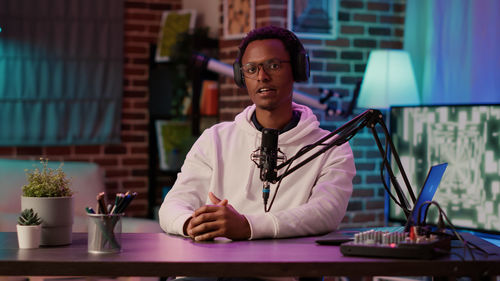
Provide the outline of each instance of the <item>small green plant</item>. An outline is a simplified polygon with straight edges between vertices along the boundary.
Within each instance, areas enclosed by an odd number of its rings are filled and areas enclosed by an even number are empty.
[[[25,170],[28,183],[22,187],[23,196],[28,197],[70,197],[73,193],[69,186],[70,182],[66,175],[62,169],[63,163],[56,169],[48,168],[48,159],[39,158],[42,166],[41,171],[38,167],[32,170]]]
[[[33,211],[33,209],[29,208],[31,209],[24,209],[19,217],[17,221],[19,225],[38,225],[42,223],[42,222],[41,218],[39,218],[37,213]]]

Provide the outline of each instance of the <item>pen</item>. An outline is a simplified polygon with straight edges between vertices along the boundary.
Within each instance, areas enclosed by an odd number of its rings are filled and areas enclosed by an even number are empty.
[[[95,214],[95,212],[92,207],[87,207],[89,206],[85,207],[87,213],[91,214]]]
[[[113,207],[112,208],[110,213],[114,214],[117,213],[117,209],[119,205],[120,205],[124,198],[124,194],[122,193],[117,193],[115,198],[115,202]]]
[[[131,195],[129,194],[127,195],[125,195],[123,199],[117,207],[116,212],[117,213],[122,213],[124,209],[128,206],[129,202],[131,199]]]
[[[132,192],[134,193],[126,192],[128,193],[124,198],[121,203],[117,208],[116,213],[120,213],[124,212],[124,211],[133,199],[137,196],[137,192]]]

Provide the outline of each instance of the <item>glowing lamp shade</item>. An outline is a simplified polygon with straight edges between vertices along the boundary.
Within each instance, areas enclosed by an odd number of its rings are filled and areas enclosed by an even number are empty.
[[[392,105],[419,105],[420,101],[414,73],[411,61],[408,53],[401,50],[375,50],[370,53],[357,104],[358,108],[380,108],[378,109],[388,108]]]

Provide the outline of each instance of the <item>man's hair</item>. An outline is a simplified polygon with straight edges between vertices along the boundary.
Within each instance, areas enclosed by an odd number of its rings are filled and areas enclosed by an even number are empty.
[[[237,57],[237,61],[241,64],[241,60],[245,52],[248,45],[252,42],[256,40],[273,39],[277,39],[281,40],[289,54],[292,62],[292,68],[295,69],[296,67],[294,64],[299,53],[304,52],[305,54],[305,49],[300,41],[293,32],[286,29],[274,26],[267,26],[255,29],[249,32],[239,45],[239,52]]]

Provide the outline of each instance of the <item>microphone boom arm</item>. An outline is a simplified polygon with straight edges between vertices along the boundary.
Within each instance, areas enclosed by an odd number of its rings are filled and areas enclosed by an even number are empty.
[[[368,109],[359,115],[316,142],[303,148],[295,155],[275,168],[279,170],[289,165],[294,161],[318,146],[322,145],[325,146],[289,169],[284,173],[276,178],[273,183],[280,181],[287,176],[333,147],[341,145],[353,138],[359,131],[365,127],[370,128],[375,141],[382,157],[384,159],[383,164],[388,172],[390,182],[392,183],[406,217],[410,215],[411,207],[394,174],[387,159],[388,152],[384,150],[375,127],[378,123],[382,128],[383,132],[393,154],[394,158],[403,178],[407,191],[410,196],[412,203],[415,204],[416,198],[407,176],[383,119],[382,113],[378,110],[372,109]],[[325,142],[336,136],[337,137],[325,144]]]

